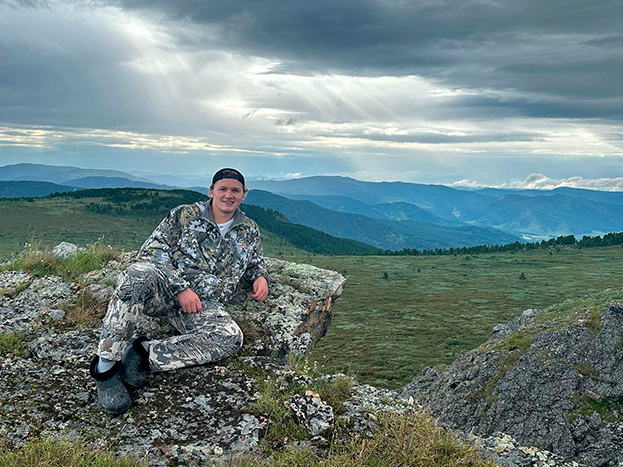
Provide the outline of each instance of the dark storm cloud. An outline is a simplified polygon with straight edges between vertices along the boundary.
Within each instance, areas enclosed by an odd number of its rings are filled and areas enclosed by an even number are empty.
[[[244,0],[232,2],[198,2],[194,0],[121,0],[114,3],[126,9],[160,11],[164,21],[203,25],[210,28],[212,45],[240,52],[280,60],[279,72],[295,74],[334,73],[362,76],[397,76],[413,74],[433,79],[446,86],[479,90],[495,90],[537,95],[527,100],[504,100],[502,106],[498,102],[489,108],[490,115],[504,114],[503,106],[518,114],[545,117],[559,117],[565,106],[554,101],[569,99],[570,118],[622,115],[606,100],[623,97],[623,38],[622,34],[623,3],[619,0],[555,0],[544,2],[537,0],[502,0],[498,1],[430,0],[405,1],[363,0],[334,1]],[[195,40],[185,43],[186,47],[204,47]]]

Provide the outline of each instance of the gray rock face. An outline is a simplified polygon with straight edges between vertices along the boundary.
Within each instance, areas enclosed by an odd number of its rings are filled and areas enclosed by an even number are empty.
[[[569,460],[574,459],[587,466],[619,465],[623,460],[622,416],[620,410],[623,406],[623,315],[617,311],[621,304],[610,302],[606,296],[600,305],[578,303],[574,308],[564,304],[546,311],[528,310],[511,324],[494,327],[492,339],[479,348],[462,355],[442,373],[429,367],[403,389],[402,394],[430,407],[441,421],[453,428],[483,436],[490,436],[496,432],[507,433],[524,445],[542,447]]]
[[[333,428],[335,419],[332,407],[320,398],[320,396],[312,391],[306,391],[305,395],[293,395],[285,404],[292,412],[298,423],[306,428],[312,436],[318,436],[324,434]]]
[[[78,250],[78,248],[75,244],[66,242],[62,242],[55,246],[51,251],[52,255],[62,258],[67,258],[76,254]]]
[[[249,290],[243,288],[228,308],[248,336],[241,356],[224,362],[152,375],[146,387],[132,392],[133,404],[129,411],[118,417],[108,416],[97,407],[94,381],[88,375],[89,361],[95,353],[99,332],[97,328],[75,328],[65,321],[61,306],[88,288],[96,300],[107,301],[116,277],[132,261],[133,255],[127,254],[98,271],[85,274],[77,284],[64,283],[57,277],[34,278],[24,273],[10,272],[0,273],[3,301],[0,307],[0,334],[20,333],[24,338],[23,350],[17,354],[0,352],[0,436],[12,444],[19,445],[35,437],[57,436],[84,441],[91,448],[107,448],[142,459],[150,465],[201,465],[242,453],[260,451],[259,443],[265,431],[267,422],[250,413],[248,408],[258,396],[258,379],[246,375],[247,368],[258,367],[277,380],[292,381],[299,377],[281,361],[271,358],[308,351],[325,333],[330,321],[331,306],[341,292],[344,280],[338,273],[272,259],[267,261],[272,280],[268,299],[261,304],[249,298]],[[309,425],[313,433],[323,433],[333,425],[329,419],[313,416]],[[326,403],[317,410],[318,414],[332,410]]]

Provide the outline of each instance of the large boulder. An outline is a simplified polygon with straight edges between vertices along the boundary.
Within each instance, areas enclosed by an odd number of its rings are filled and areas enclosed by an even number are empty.
[[[428,406],[442,422],[453,428],[483,436],[490,436],[497,432],[509,434],[523,445],[543,447],[569,460],[574,459],[587,466],[602,466],[619,465],[623,460],[623,350],[623,309],[620,291],[607,291],[602,294],[556,305],[544,311],[529,309],[512,323],[496,326],[491,339],[480,347],[464,354],[444,370],[427,368],[402,390],[402,394]]]

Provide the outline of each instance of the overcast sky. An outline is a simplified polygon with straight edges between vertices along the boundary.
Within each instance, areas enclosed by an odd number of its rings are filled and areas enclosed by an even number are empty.
[[[622,0],[344,0],[203,0],[101,0],[73,1],[0,0],[0,165],[28,162],[173,174],[210,174],[222,166],[236,166],[251,178],[320,175],[345,175],[364,180],[393,180],[464,185],[551,187],[564,185],[623,190],[623,4]]]

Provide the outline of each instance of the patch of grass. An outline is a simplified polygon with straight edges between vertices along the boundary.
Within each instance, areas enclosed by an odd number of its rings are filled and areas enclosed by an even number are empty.
[[[0,268],[0,270],[20,270],[28,272],[35,276],[57,275],[62,277],[63,280],[75,280],[83,274],[93,270],[99,269],[103,266],[110,260],[118,257],[119,251],[112,247],[95,244],[90,245],[85,249],[80,251],[75,255],[64,259],[55,256],[48,250],[42,249],[40,242],[39,243],[27,244],[25,250],[13,260],[6,263]]]
[[[492,394],[498,382],[508,371],[514,367],[521,357],[530,347],[533,341],[533,336],[529,333],[525,331],[520,331],[512,334],[506,338],[492,346],[488,347],[484,346],[479,347],[479,352],[485,352],[496,351],[502,353],[503,357],[496,374],[492,379],[488,381],[486,388],[482,391],[478,391],[470,396],[474,399],[478,399],[486,397],[489,403],[493,402]]]
[[[105,314],[106,310],[106,304],[98,301],[88,287],[83,287],[77,296],[77,299],[73,302],[66,302],[61,307],[65,313],[65,321],[72,326],[79,329],[91,327],[99,323]]]
[[[116,279],[106,277],[108,278],[105,278],[101,281],[102,285],[114,287],[116,286]]]
[[[56,467],[60,466],[67,467],[145,467],[145,464],[126,457],[116,457],[111,454],[100,451],[89,451],[81,444],[55,440],[45,439],[31,442],[19,449],[11,449],[0,447],[0,466],[5,467]]]
[[[15,355],[21,355],[25,349],[25,335],[21,333],[15,332],[6,332],[4,333],[0,333],[0,355],[5,356],[12,354]]]
[[[299,355],[291,353],[287,357],[287,367],[299,374],[314,379],[319,378],[324,372],[324,366],[316,360],[310,361],[309,355]]]
[[[235,460],[229,465],[237,467],[265,466],[282,467],[298,466],[305,467],[342,467],[361,466],[452,467],[461,466],[484,467],[495,467],[494,463],[484,460],[475,448],[464,442],[452,433],[438,425],[435,419],[425,413],[412,413],[404,415],[391,413],[378,416],[378,427],[372,438],[350,438],[339,445],[334,444],[326,458],[317,454],[310,448],[302,448],[286,449],[273,453],[271,459],[267,461],[249,458]]]
[[[589,311],[589,315],[586,321],[586,326],[589,332],[589,335],[593,336],[600,330],[601,326],[601,315],[597,309],[593,308]]]
[[[603,420],[610,422],[617,423],[621,422],[623,418],[621,411],[623,408],[623,397],[613,398],[608,398],[604,397],[601,401],[597,401],[588,396],[580,397],[575,396],[572,400],[578,407],[568,415],[567,422],[570,422],[579,416],[589,417],[595,412],[599,414]]]
[[[593,367],[589,364],[584,362],[580,362],[575,365],[575,367],[579,374],[583,376],[583,377],[590,378],[594,379],[598,377],[598,371]]]
[[[258,391],[261,395],[250,408],[251,413],[261,417],[265,417],[268,422],[264,440],[269,451],[281,449],[288,440],[307,440],[311,438],[310,434],[294,420],[289,409],[285,407],[284,402],[290,397],[295,394],[303,392],[303,388],[299,385],[290,384],[284,386],[284,382],[279,382],[269,377],[260,382]]]
[[[9,298],[14,298],[29,287],[32,283],[32,280],[28,280],[21,283],[17,286],[13,288],[9,287],[0,288],[0,295],[5,295],[11,297]]]
[[[37,250],[31,250],[20,255],[10,263],[3,265],[3,270],[21,270],[29,273],[35,276],[42,276],[56,274],[61,260],[48,252]]]
[[[491,347],[485,348],[481,347],[481,351],[487,351],[510,352],[518,350],[522,353],[528,350],[533,341],[533,336],[526,331],[519,331],[512,334],[498,343]]]
[[[337,375],[329,380],[324,379],[320,379],[313,382],[310,389],[319,394],[323,400],[329,404],[334,409],[334,413],[339,414],[345,412],[344,402],[348,400],[353,393],[353,380],[351,377],[344,375]]]

